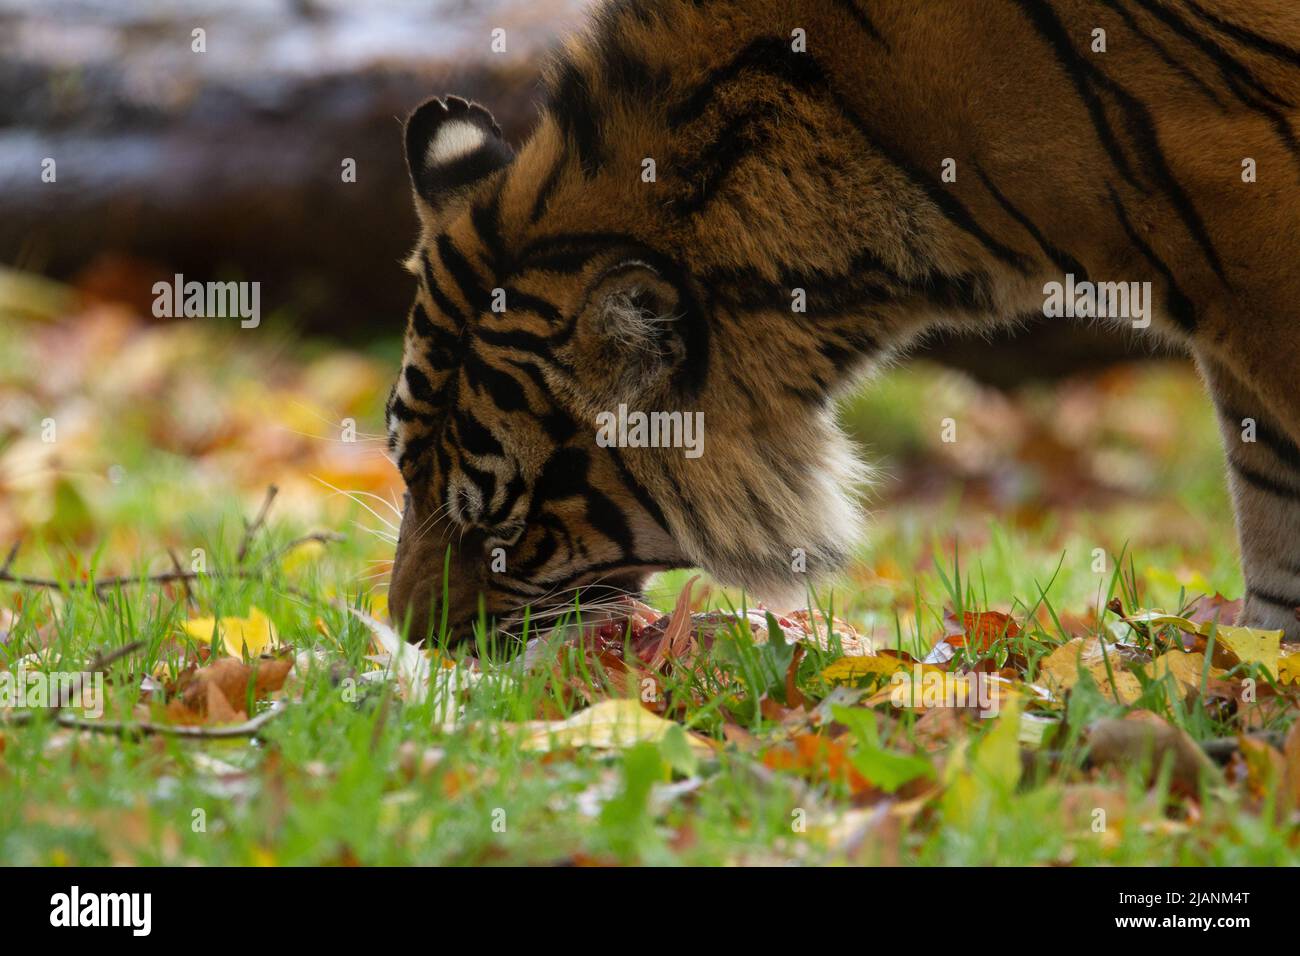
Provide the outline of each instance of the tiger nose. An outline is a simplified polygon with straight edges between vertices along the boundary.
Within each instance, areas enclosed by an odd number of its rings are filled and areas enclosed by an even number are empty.
[[[395,628],[406,627],[406,637],[413,642],[432,637],[444,619],[451,624],[473,617],[477,607],[479,594],[484,586],[482,560],[474,560],[471,536],[462,535],[448,519],[430,520],[424,510],[413,501],[404,511],[390,580],[389,599],[389,618]]]

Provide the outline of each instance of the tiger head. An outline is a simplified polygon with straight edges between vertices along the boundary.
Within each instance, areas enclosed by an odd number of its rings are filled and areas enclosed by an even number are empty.
[[[392,618],[416,641],[446,624],[455,638],[466,637],[483,614],[517,634],[526,605],[535,623],[614,591],[635,591],[656,570],[695,565],[755,596],[777,601],[805,595],[810,576],[840,566],[856,536],[859,518],[853,491],[860,469],[836,424],[826,383],[840,357],[810,330],[790,321],[789,297],[763,305],[738,292],[723,297],[705,274],[734,257],[673,212],[643,160],[673,151],[648,127],[641,142],[600,140],[580,111],[548,110],[517,156],[485,108],[450,96],[421,105],[405,123],[405,146],[422,236],[406,264],[418,286],[405,331],[403,366],[387,403],[389,447],[408,488],[388,597]]]

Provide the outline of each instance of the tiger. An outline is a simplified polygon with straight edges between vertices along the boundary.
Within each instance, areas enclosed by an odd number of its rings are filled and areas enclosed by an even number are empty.
[[[479,620],[516,635],[521,624],[609,594],[637,594],[655,572],[690,566],[775,604],[840,573],[864,538],[863,493],[873,474],[836,422],[836,400],[936,331],[985,332],[1043,318],[1048,288],[1131,284],[1150,293],[1148,318],[1078,311],[1190,353],[1218,413],[1246,590],[1238,623],[1300,636],[1300,388],[1295,379],[1300,314],[1300,5],[1284,0],[617,0],[599,4],[545,65],[540,118],[516,152],[484,105],[451,95],[426,101],[407,118],[403,135],[420,236],[405,266],[415,280],[399,375],[387,403],[389,447],[407,489],[388,593],[390,613],[413,641],[438,633],[467,636]],[[697,457],[667,443],[600,440],[602,415],[699,415],[707,439]]]

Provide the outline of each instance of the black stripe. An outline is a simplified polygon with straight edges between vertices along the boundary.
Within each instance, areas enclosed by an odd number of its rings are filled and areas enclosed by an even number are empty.
[[[616,447],[612,447],[607,450],[616,467],[622,482],[645,511],[665,533],[671,534],[665,514],[646,488],[635,477],[628,468],[620,451]]]
[[[527,486],[522,476],[516,473],[507,483],[503,491],[503,497],[502,504],[486,517],[495,526],[509,517],[510,513],[520,498],[527,490]]]
[[[409,391],[412,397],[423,404],[434,406],[437,402],[437,393],[427,377],[420,369],[413,365],[407,364],[404,369],[404,377]]]
[[[1101,0],[1104,4],[1122,18],[1129,29],[1155,50],[1157,54],[1168,66],[1195,86],[1222,110],[1224,105],[1218,94],[1189,68],[1177,61],[1163,44],[1144,30],[1137,22],[1132,15],[1122,4],[1122,0]]]
[[[544,465],[534,485],[533,510],[539,510],[542,504],[566,499],[579,495],[586,481],[590,458],[587,452],[582,448],[563,447],[555,450]]]
[[[419,461],[425,452],[434,442],[434,433],[428,433],[405,441],[402,455],[398,462],[399,470],[405,471],[408,467]],[[426,465],[417,469],[417,473],[424,474],[428,470]]]
[[[1245,419],[1250,418],[1255,422],[1255,436],[1258,443],[1263,444],[1280,461],[1300,472],[1300,448],[1287,435],[1275,428],[1266,421],[1264,416],[1248,414],[1233,406],[1220,405],[1220,414],[1236,428],[1245,427],[1239,424]]]
[[[1247,596],[1271,605],[1294,611],[1300,606],[1300,599],[1293,599],[1271,592],[1265,591],[1255,587],[1247,587]]]
[[[549,323],[557,323],[562,321],[563,317],[558,307],[541,297],[511,288],[507,288],[506,293],[507,312],[518,308],[536,313]]]
[[[810,53],[794,53],[787,38],[768,35],[752,41],[739,53],[729,61],[713,70],[699,82],[691,93],[667,112],[669,129],[675,129],[699,118],[727,84],[746,71],[758,71],[804,91],[825,87],[825,77],[820,67]]]
[[[472,313],[486,311],[489,305],[490,296],[482,286],[479,277],[467,260],[456,247],[450,236],[444,232],[437,239],[436,246],[440,259],[455,283],[462,300],[466,302]]]
[[[671,74],[665,65],[659,63],[653,67],[638,53],[628,48],[625,37],[615,29],[605,30],[595,47],[601,66],[599,75],[608,90],[613,94],[644,103],[661,102],[666,95],[671,84]]]
[[[1164,22],[1168,27],[1202,52],[1214,63],[1223,79],[1239,102],[1268,119],[1278,136],[1295,161],[1300,165],[1300,146],[1286,116],[1278,107],[1292,108],[1294,104],[1275,93],[1256,78],[1249,68],[1233,57],[1232,53],[1218,44],[1177,15],[1173,10],[1157,5],[1150,5],[1144,0],[1133,0],[1152,15]]]
[[[493,272],[499,273],[509,271],[507,256],[500,232],[500,206],[501,194],[505,181],[503,177],[487,205],[474,205],[471,214],[471,221],[487,253],[488,263]]]
[[[540,238],[531,243],[519,255],[518,272],[536,270],[572,274],[583,271],[594,257],[607,254],[621,247],[639,247],[640,243],[628,235],[619,233],[564,233]]]
[[[1144,194],[1148,192],[1135,178],[1105,117],[1104,108],[1096,87],[1100,87],[1113,96],[1124,114],[1128,133],[1147,160],[1154,177],[1219,278],[1229,286],[1221,261],[1199,213],[1170,170],[1156,131],[1156,123],[1146,105],[1109,77],[1090,61],[1081,56],[1070,41],[1068,32],[1048,5],[1037,0],[1016,0],[1039,32],[1061,57],[1082,98],[1088,106],[1101,141],[1127,181]]]
[[[679,216],[699,215],[735,167],[747,156],[772,142],[774,128],[780,121],[777,107],[771,104],[760,104],[754,108],[730,118],[719,131],[710,145],[701,150],[693,162],[674,169],[674,174],[684,182],[686,194],[673,200],[670,206],[672,213]]]
[[[421,255],[424,271],[426,289],[437,308],[460,328],[464,328],[466,324],[466,319],[463,313],[442,290],[436,279],[431,260],[428,254],[425,252]]]
[[[463,365],[464,371],[475,390],[488,396],[500,410],[505,412],[524,411],[529,410],[523,388],[511,375],[480,359],[474,351],[470,350],[466,354]]]
[[[476,339],[490,345],[538,354],[545,357],[549,357],[551,343],[548,339],[520,330],[496,330],[484,328],[477,331],[475,335]]]
[[[594,488],[588,488],[585,493],[587,519],[598,533],[616,543],[625,551],[632,546],[631,532],[625,516],[615,502]]]
[[[1300,67],[1300,51],[1254,32],[1245,27],[1225,20],[1205,10],[1193,0],[1188,0],[1188,4],[1196,15],[1227,35],[1241,43],[1293,66]]]
[[[1104,103],[1092,83],[1099,77],[1093,65],[1079,54],[1071,42],[1069,34],[1050,8],[1041,0],[1015,0],[1036,30],[1056,53],[1062,67],[1073,84],[1079,98],[1089,113],[1097,138],[1124,179],[1140,191],[1146,191],[1144,186],[1138,181],[1130,164],[1119,145],[1119,141],[1106,115]]]
[[[464,408],[455,410],[453,418],[462,449],[478,457],[501,456],[505,454],[502,446],[492,433]]]
[[[1300,489],[1277,481],[1270,477],[1246,465],[1233,456],[1228,456],[1229,463],[1234,472],[1248,484],[1256,489],[1270,494],[1274,496],[1294,501],[1300,501]]]
[[[981,167],[976,163],[976,172],[986,188],[1007,213],[1021,225],[1031,236],[1056,267],[1064,274],[1072,274],[1080,281],[1087,281],[1087,272],[1081,264],[1071,256],[1048,241],[1035,223],[1015,206],[987,176]]]
[[[484,512],[495,495],[497,482],[494,473],[477,469],[462,458],[459,463],[460,471],[480,493]],[[482,517],[481,513],[474,516],[474,521],[479,521]]]
[[[1107,186],[1111,200],[1123,228],[1132,243],[1166,280],[1166,307],[1170,316],[1181,328],[1190,333],[1196,331],[1197,321],[1192,303],[1179,287],[1171,271],[1133,227],[1113,186],[1108,182]]]
[[[436,348],[451,357],[460,350],[460,337],[432,322],[423,306],[417,300],[412,309],[412,330],[420,340],[426,344],[426,354]],[[439,361],[432,364],[444,367]]]
[[[529,216],[529,225],[536,224],[543,214],[551,196],[558,187],[565,164],[564,156],[562,154],[552,167],[537,194]]]
[[[394,395],[389,407],[388,413],[390,417],[402,422],[416,422],[427,423],[435,420],[435,416],[413,409],[399,397]],[[390,435],[390,439],[396,437]]]
[[[863,31],[867,33],[870,37],[888,48],[888,44],[870,19],[867,13],[856,4],[855,0],[836,0],[836,4],[848,13]]]
[[[587,177],[591,177],[603,164],[603,149],[599,138],[600,118],[589,81],[571,59],[562,59],[556,68],[549,84],[550,91],[548,109],[565,137],[575,147],[581,168]]]

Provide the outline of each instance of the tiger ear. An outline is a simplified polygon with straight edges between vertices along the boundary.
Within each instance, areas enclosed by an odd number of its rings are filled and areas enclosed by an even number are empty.
[[[663,277],[657,269],[639,259],[624,262],[607,272],[598,282],[591,298],[594,305],[591,326],[601,350],[613,367],[623,366],[638,381],[651,382],[675,370],[684,358],[685,345],[681,328],[683,311],[677,288]]]
[[[450,96],[427,100],[406,119],[404,134],[407,164],[415,193],[434,213],[443,207],[452,196],[509,164],[513,158],[513,150],[503,139],[499,128],[488,109],[459,97]]]

